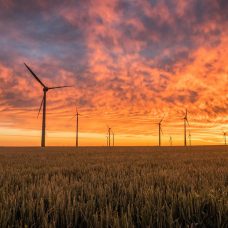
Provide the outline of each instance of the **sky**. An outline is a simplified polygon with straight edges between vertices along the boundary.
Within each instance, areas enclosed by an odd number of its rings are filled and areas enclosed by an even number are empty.
[[[42,98],[42,89],[25,67],[24,62],[35,72],[46,86],[73,85],[69,88],[47,91],[47,145],[67,146],[75,144],[75,105],[80,114],[79,120],[79,144],[84,146],[99,145],[106,145],[107,126],[111,126],[115,134],[115,145],[158,145],[158,122],[164,117],[162,124],[162,145],[169,145],[170,135],[174,145],[183,145],[183,120],[185,109],[188,110],[189,126],[186,133],[191,135],[192,145],[217,144],[224,144],[223,131],[228,131],[228,0],[191,0],[187,1],[177,0],[78,0],[74,1],[42,0],[26,1],[0,0],[0,146],[40,146],[42,115],[37,119],[37,115]]]

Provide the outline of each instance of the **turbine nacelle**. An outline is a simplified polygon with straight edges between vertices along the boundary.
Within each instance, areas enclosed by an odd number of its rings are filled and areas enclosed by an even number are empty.
[[[184,120],[188,125],[189,126],[190,126],[188,120],[188,115],[187,108],[185,114],[185,115],[183,119],[184,119]]]

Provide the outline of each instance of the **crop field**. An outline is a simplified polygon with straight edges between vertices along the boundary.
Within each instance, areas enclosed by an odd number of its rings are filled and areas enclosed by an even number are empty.
[[[0,227],[228,227],[228,147],[222,146],[212,146],[210,147],[120,147],[108,148],[104,147],[66,148],[49,147],[44,149],[38,148],[0,148]]]

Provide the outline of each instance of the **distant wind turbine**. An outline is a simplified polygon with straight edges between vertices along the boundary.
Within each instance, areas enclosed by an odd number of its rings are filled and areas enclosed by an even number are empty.
[[[227,144],[226,137],[226,132],[223,132],[224,140],[225,146]]]
[[[172,146],[172,137],[170,135],[169,143],[170,141],[170,146]]]
[[[43,88],[43,96],[39,110],[38,114],[37,118],[38,117],[42,107],[43,105],[43,109],[42,126],[42,134],[41,143],[41,147],[45,147],[45,137],[46,121],[46,94],[48,91],[49,90],[62,88],[71,87],[73,86],[63,86],[51,87],[47,87],[38,77],[25,63],[24,64],[29,71],[32,75],[39,83]]]
[[[113,143],[113,148],[114,146],[114,135],[115,135],[113,131],[112,129],[112,131]]]
[[[108,125],[107,127],[108,131],[107,135],[108,133],[108,145],[110,148],[111,144],[111,129]]]
[[[114,133],[112,129],[112,128],[107,125],[108,132],[107,133],[107,138],[108,142],[107,143],[110,148],[111,145],[111,134],[112,136],[112,144],[114,147]]]
[[[159,128],[159,146],[161,146],[161,132],[163,134],[161,126],[162,120],[163,122],[164,117],[163,117],[158,124]]]
[[[187,108],[185,114],[185,115],[183,119],[184,119],[184,146],[187,146],[187,136],[186,129],[187,125],[190,126],[188,121],[188,117]]]
[[[79,117],[80,113],[79,115],[78,111],[76,106],[76,115],[75,113],[76,121],[76,147],[80,146],[79,145],[78,133],[79,125]]]

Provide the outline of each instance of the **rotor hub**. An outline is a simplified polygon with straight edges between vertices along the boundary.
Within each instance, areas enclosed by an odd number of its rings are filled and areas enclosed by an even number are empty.
[[[48,87],[44,87],[43,90],[45,92],[49,91],[48,90]]]

